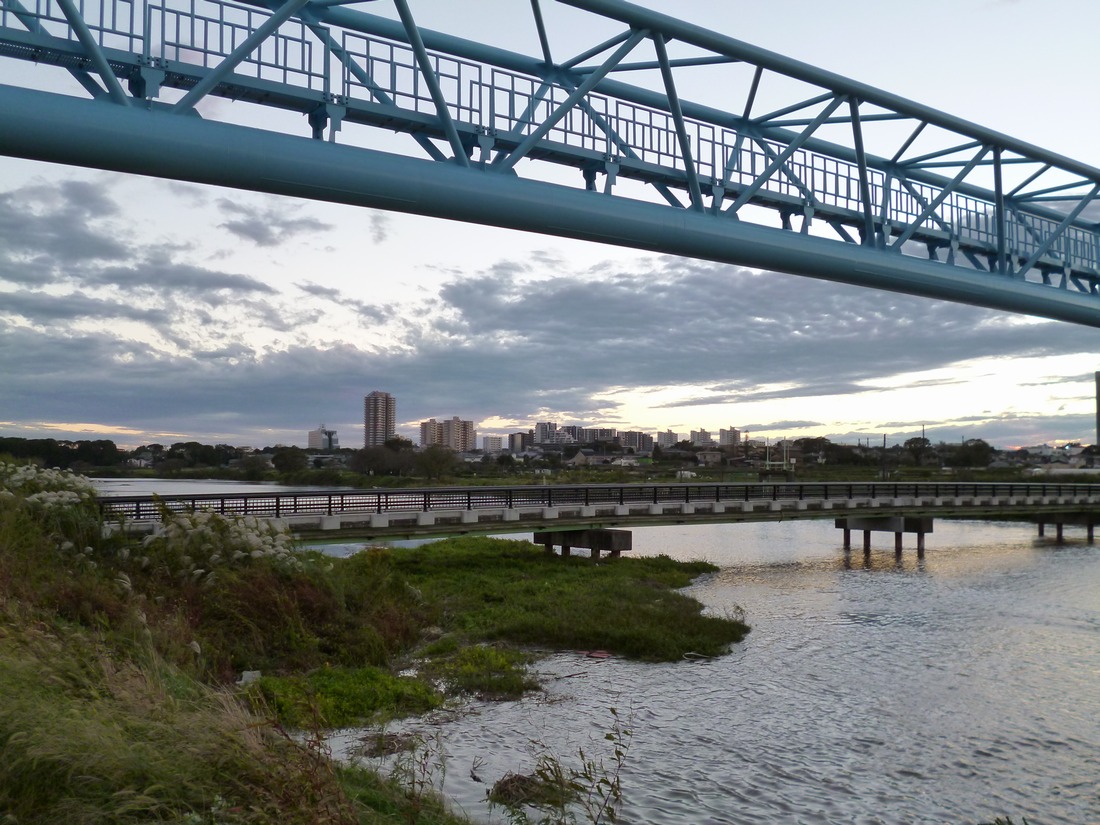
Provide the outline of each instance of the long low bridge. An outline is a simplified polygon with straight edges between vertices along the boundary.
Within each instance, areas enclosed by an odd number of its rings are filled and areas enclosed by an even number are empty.
[[[935,518],[1020,519],[1038,524],[1040,535],[1052,524],[1061,540],[1065,524],[1085,526],[1090,542],[1100,517],[1100,485],[1047,483],[895,483],[891,482],[765,483],[719,483],[547,485],[303,491],[172,496],[104,497],[98,500],[105,519],[135,532],[157,531],[165,514],[201,510],[280,521],[304,540],[387,540],[467,534],[538,532],[550,546],[549,534],[569,534],[619,527],[831,518],[843,530],[847,547],[851,530],[864,530],[864,549],[869,549],[871,531],[894,532],[897,550],[903,533],[916,533],[920,552]],[[574,539],[573,546],[584,547],[583,539]]]

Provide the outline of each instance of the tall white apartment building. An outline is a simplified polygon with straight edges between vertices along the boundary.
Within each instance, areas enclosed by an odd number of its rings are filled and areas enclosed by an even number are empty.
[[[693,445],[698,446],[710,446],[714,444],[714,440],[710,433],[705,429],[701,429],[696,431],[691,431],[690,438]]]
[[[540,444],[553,443],[556,437],[558,426],[556,422],[537,422],[534,428],[534,444]]]
[[[657,445],[663,448],[668,447],[674,447],[679,441],[683,440],[680,435],[670,430],[666,430],[665,432],[658,433],[656,437]]]
[[[502,451],[503,438],[500,436],[482,436],[482,450],[486,453],[498,453]]]
[[[736,446],[740,444],[741,438],[741,432],[737,429],[732,427],[728,429],[720,429],[719,434],[719,446]]]
[[[364,398],[364,447],[383,446],[387,440],[394,437],[396,424],[396,400],[390,393],[379,391],[373,391]]]

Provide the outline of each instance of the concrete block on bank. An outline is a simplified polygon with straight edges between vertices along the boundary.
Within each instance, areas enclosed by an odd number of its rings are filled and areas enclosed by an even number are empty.
[[[478,524],[479,516],[478,512],[470,510],[462,512],[461,521],[464,524]]]
[[[390,516],[387,514],[372,514],[370,518],[370,524],[371,528],[384,528],[389,527],[390,521]]]
[[[751,502],[743,502],[741,505],[741,511],[745,513],[750,513],[754,511],[754,504]]]
[[[555,507],[544,507],[541,512],[544,519],[557,519],[559,515],[559,510]]]
[[[803,511],[808,509],[808,503],[804,500],[799,500],[795,502],[795,509],[799,511]]]
[[[774,512],[782,510],[782,501],[774,500],[769,503],[769,511]]]
[[[655,503],[648,506],[648,513],[651,515],[662,515],[664,512],[664,505]]]
[[[319,528],[322,530],[339,530],[341,525],[341,520],[340,516],[322,516],[319,520]]]
[[[519,521],[520,515],[518,510],[512,509],[504,509],[502,520],[507,522],[512,521]]]
[[[430,512],[419,512],[417,515],[417,526],[434,526],[436,522],[436,517],[435,513],[428,511]]]
[[[684,503],[681,508],[680,512],[683,514],[694,514],[696,511],[696,506],[691,503]]]
[[[825,500],[821,502],[820,508],[823,510],[831,510],[833,507],[833,502],[829,500]]]
[[[583,506],[581,509],[580,514],[582,518],[588,518],[596,516],[597,508],[593,506]]]
[[[615,516],[630,516],[630,506],[621,504],[615,506]]]

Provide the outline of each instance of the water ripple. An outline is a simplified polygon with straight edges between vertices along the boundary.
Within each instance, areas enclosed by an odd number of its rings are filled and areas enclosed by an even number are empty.
[[[1049,825],[1100,823],[1100,702],[1097,633],[1100,628],[1100,553],[1082,544],[1057,549],[1034,542],[1030,526],[938,522],[923,563],[907,552],[899,566],[892,552],[844,558],[829,527],[809,522],[635,530],[635,552],[711,559],[723,567],[689,589],[715,613],[742,606],[753,630],[728,656],[708,662],[647,665],[616,659],[597,663],[567,653],[543,661],[546,696],[502,705],[473,705],[470,712],[440,726],[454,768],[447,772],[446,792],[474,816],[489,822],[484,785],[469,780],[467,766],[476,758],[487,781],[531,765],[540,749],[549,749],[568,764],[580,747],[611,764],[602,735],[613,727],[612,705],[633,732],[623,773],[623,822],[680,825],[764,823],[974,823],[1004,816]]]

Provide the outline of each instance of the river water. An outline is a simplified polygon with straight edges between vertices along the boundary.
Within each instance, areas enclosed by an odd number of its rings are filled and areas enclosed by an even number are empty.
[[[679,559],[707,559],[721,568],[689,589],[713,613],[742,611],[753,631],[724,658],[655,665],[562,652],[538,663],[546,691],[518,702],[480,703],[403,725],[427,741],[432,778],[454,805],[479,822],[507,823],[507,816],[484,803],[488,785],[510,771],[529,772],[538,754],[551,753],[567,766],[579,766],[579,749],[615,768],[605,734],[615,729],[615,716],[632,732],[621,772],[623,799],[621,821],[635,825],[704,825],[756,823],[982,823],[1004,815],[1036,825],[1095,825],[1100,822],[1100,552],[1070,527],[1061,546],[1026,524],[937,521],[923,560],[909,546],[895,558],[892,534],[875,534],[869,559],[859,547],[846,556],[839,532],[828,521],[634,528],[634,555],[663,553]],[[337,756],[355,752],[364,732],[344,730],[331,740]]]
[[[530,772],[537,754],[550,752],[567,765],[579,766],[578,751],[602,756],[607,771],[615,765],[603,736],[614,729],[613,707],[632,733],[622,770],[623,822],[668,825],[754,823],[980,823],[1004,815],[1036,825],[1100,823],[1100,552],[1069,529],[1065,545],[1036,537],[1033,525],[937,521],[923,561],[908,547],[897,560],[890,533],[872,537],[882,547],[865,560],[861,546],[846,558],[831,522],[799,522],[634,529],[634,553],[708,559],[722,568],[689,589],[714,613],[742,610],[753,631],[727,657],[656,665],[559,653],[539,663],[547,692],[516,703],[479,703],[411,725],[430,745],[445,795],[479,822],[507,822],[484,803],[487,786],[509,771]],[[346,731],[333,740],[336,753],[353,751],[362,732]]]

